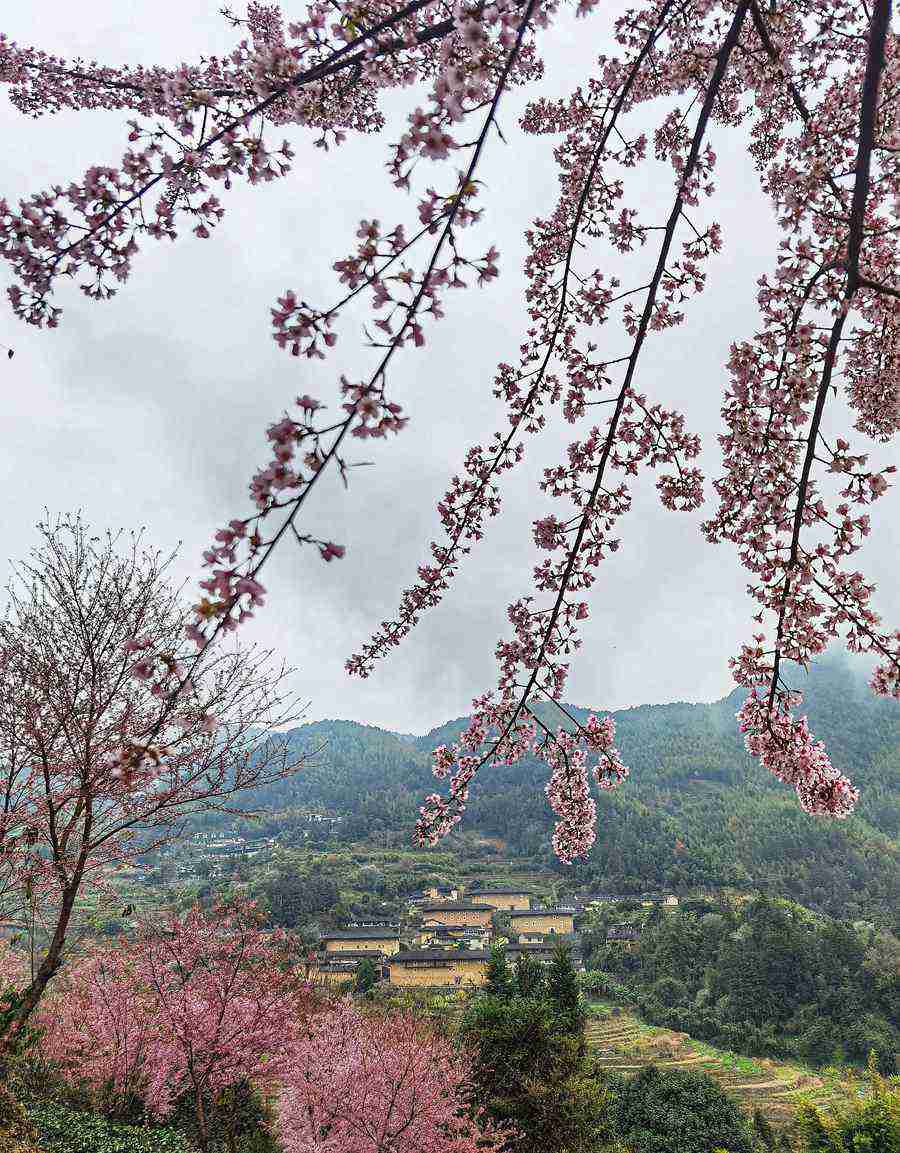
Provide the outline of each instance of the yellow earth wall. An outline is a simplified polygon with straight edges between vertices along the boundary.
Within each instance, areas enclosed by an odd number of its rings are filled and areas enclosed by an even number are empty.
[[[336,940],[326,940],[323,947],[327,953],[339,953],[351,951],[377,951],[385,955],[391,955],[397,953],[400,949],[399,938],[393,939],[373,939],[358,938],[351,940],[340,939]]]
[[[445,910],[423,913],[423,921],[426,926],[435,924],[467,926],[481,926],[486,927],[491,924],[492,910],[486,906],[484,910]]]
[[[519,934],[536,933],[543,933],[570,934],[574,932],[574,917],[569,914],[542,915],[538,913],[528,916],[515,916],[510,922],[512,931]]]
[[[390,965],[390,985],[406,987],[420,987],[482,985],[486,979],[487,962],[480,960],[467,962],[463,957],[458,960],[454,957],[437,965],[433,963],[427,967],[421,964],[411,965],[404,963],[395,963]]]
[[[530,898],[526,895],[515,894],[511,895],[475,894],[468,894],[467,899],[473,903],[490,905],[497,909],[507,911],[526,911],[530,909]]]

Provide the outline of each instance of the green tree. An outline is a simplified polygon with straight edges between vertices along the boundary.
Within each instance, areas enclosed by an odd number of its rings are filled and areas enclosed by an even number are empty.
[[[380,978],[378,969],[370,958],[363,958],[357,967],[354,984],[354,991],[359,995],[368,995],[377,984]]]
[[[506,1144],[511,1153],[601,1153],[612,1137],[609,1094],[584,1057],[580,1036],[567,1031],[554,1003],[547,996],[500,996],[482,993],[471,1002],[461,1024],[461,1038],[473,1054],[473,1104],[483,1108],[492,1119],[513,1128],[517,1134]]]
[[[298,927],[311,917],[332,910],[338,905],[340,894],[334,881],[313,871],[308,871],[293,863],[285,865],[265,882],[264,891],[275,923],[290,928]]]
[[[753,1137],[748,1123],[738,1106],[711,1077],[705,1074],[678,1069],[664,1069],[650,1065],[626,1081],[615,1101],[614,1114],[617,1133],[627,1149],[636,1153],[711,1153],[718,1149],[727,1149],[729,1153],[752,1153]]]
[[[512,995],[515,985],[515,979],[504,950],[501,946],[496,945],[492,948],[490,959],[487,968],[485,985],[483,987],[485,993],[501,997],[507,997]]]
[[[515,963],[515,979],[518,992],[521,997],[526,998],[538,997],[543,993],[545,985],[545,975],[543,966],[532,958],[526,953],[520,953],[517,957]]]
[[[547,994],[555,1007],[566,1030],[574,1035],[583,1036],[585,1019],[577,973],[572,963],[570,947],[560,942],[556,947],[546,975]]]

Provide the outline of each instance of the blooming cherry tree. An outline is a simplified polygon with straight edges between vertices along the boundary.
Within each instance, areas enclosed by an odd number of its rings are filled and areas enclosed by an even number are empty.
[[[349,999],[313,1016],[287,1074],[278,1109],[278,1134],[287,1153],[492,1153],[505,1148],[504,1134],[484,1119],[473,1118],[466,1108],[471,1089],[468,1060],[447,1040],[407,1012],[385,1016],[364,1015]]]
[[[557,408],[577,430],[563,460],[544,471],[540,491],[553,504],[534,521],[534,541],[545,556],[508,614],[512,634],[497,643],[498,685],[474,701],[472,722],[454,747],[435,750],[435,772],[449,780],[449,793],[427,798],[418,826],[419,839],[432,843],[461,819],[472,780],[484,766],[536,753],[547,762],[557,852],[566,861],[587,851],[596,834],[589,779],[606,788],[625,777],[609,719],[547,724],[537,702],[561,705],[602,560],[618,549],[636,475],[652,469],[664,508],[697,510],[707,492],[697,461],[701,445],[678,411],[680,382],[654,398],[639,383],[648,346],[689,317],[723,239],[713,215],[717,164],[710,130],[751,154],[783,237],[758,291],[759,330],[734,334],[721,408],[722,473],[713,481],[716,503],[702,527],[707,540],[733,544],[749,575],[754,625],[732,664],[736,682],[749,692],[738,719],[749,750],[815,814],[847,816],[858,792],[810,731],[785,662],[810,663],[834,637],[877,658],[873,691],[900,698],[900,632],[883,624],[872,604],[873,587],[852,560],[871,528],[870,507],[890,489],[894,466],[878,456],[899,428],[900,286],[897,279],[900,188],[900,46],[891,26],[891,0],[653,0],[630,9],[615,22],[616,51],[575,80],[569,97],[550,101],[537,94],[520,121],[524,133],[556,135],[559,199],[526,229],[526,335],[515,356],[499,361],[492,392],[508,408],[503,426],[461,453],[462,465],[439,504],[440,532],[396,610],[346,662],[350,674],[368,676],[442,596],[502,505],[502,483]],[[339,415],[306,394],[267,430],[272,457],[249,483],[254,510],[219,529],[203,560],[210,570],[187,631],[200,656],[264,603],[260,572],[284,539],[315,548],[326,563],[343,556],[343,545],[302,532],[302,511],[329,466],[348,475],[347,444],[401,433],[407,418],[390,395],[390,370],[399,354],[421,348],[457,290],[496,278],[499,252],[479,237],[487,202],[477,173],[508,87],[540,84],[540,51],[559,19],[562,0],[417,0],[405,5],[312,2],[291,21],[276,6],[251,3],[232,54],[175,70],[120,68],[59,59],[3,40],[0,75],[24,115],[100,107],[127,112],[129,147],[119,167],[91,167],[83,177],[0,209],[0,252],[16,276],[10,303],[23,320],[43,327],[60,323],[55,291],[62,278],[76,278],[87,296],[106,300],[126,280],[146,240],[175,237],[186,228],[207,239],[225,209],[215,190],[283,177],[293,153],[271,133],[299,125],[330,149],[352,132],[385,130],[381,93],[417,83],[425,95],[387,144],[386,164],[398,191],[415,196],[416,211],[385,225],[374,211],[359,223],[351,250],[333,264],[344,293],[320,306],[289,289],[272,308],[273,338],[298,359],[340,356],[335,320],[350,299],[366,298],[373,370],[359,381],[338,373]],[[660,161],[671,170],[668,182],[644,175],[658,202],[640,211],[628,188]],[[852,415],[839,436],[829,430],[838,390]],[[577,15],[592,23],[605,18],[602,3],[578,0]],[[651,103],[658,120],[651,136],[633,122]],[[629,271],[610,273],[609,253]]]
[[[293,1067],[295,1047],[309,1006],[309,987],[296,967],[283,933],[264,931],[251,905],[203,912],[195,908],[181,916],[172,915],[157,925],[144,925],[136,937],[91,954],[67,973],[55,998],[41,1011],[43,1057],[59,1066],[72,1081],[123,1098],[138,1097],[151,1115],[162,1117],[185,1095],[193,1102],[201,1150],[209,1148],[210,1102],[221,1105],[229,1090],[244,1084],[275,1086]]]

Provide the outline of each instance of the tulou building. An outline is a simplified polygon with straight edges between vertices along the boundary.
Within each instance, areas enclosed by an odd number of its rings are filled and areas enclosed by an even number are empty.
[[[494,909],[492,905],[480,904],[470,901],[448,901],[426,904],[421,907],[421,917],[424,926],[479,926],[485,929],[490,929]]]
[[[435,987],[466,988],[477,987],[484,984],[490,955],[485,950],[464,949],[426,949],[401,951],[388,958],[389,982],[393,986],[426,988]]]
[[[398,927],[370,927],[362,926],[358,928],[349,928],[323,933],[320,938],[322,948],[326,954],[373,952],[380,956],[389,955],[400,951],[400,935]]]
[[[518,937],[520,941],[538,940],[547,935],[563,934],[570,935],[574,933],[574,909],[547,908],[545,909],[530,909],[526,911],[513,911],[508,914],[511,932]]]
[[[486,948],[491,939],[491,933],[489,929],[482,926],[433,924],[423,926],[415,933],[414,940],[417,948],[462,947],[481,949]]]
[[[519,887],[497,886],[484,886],[467,893],[468,900],[473,903],[487,905],[501,911],[516,911],[529,910],[531,906],[531,893],[526,889]]]
[[[306,967],[306,978],[315,984],[340,985],[353,979],[361,962],[365,960],[370,960],[380,974],[383,970],[384,956],[381,952],[370,950],[349,950],[322,954],[309,961]]]

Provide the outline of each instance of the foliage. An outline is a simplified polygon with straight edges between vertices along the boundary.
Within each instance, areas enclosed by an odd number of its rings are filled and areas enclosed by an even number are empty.
[[[627,1148],[635,1153],[710,1153],[719,1147],[732,1153],[752,1153],[753,1137],[746,1119],[735,1102],[707,1074],[679,1069],[647,1066],[626,1081],[615,1099],[614,1112],[617,1133]]]
[[[330,911],[340,901],[340,893],[333,879],[316,871],[303,869],[294,861],[275,871],[266,878],[263,889],[274,923],[289,928],[295,928],[308,922],[312,916]]]
[[[377,984],[381,975],[370,958],[363,958],[357,967],[354,983],[354,991],[360,995],[368,995]]]
[[[190,1153],[185,1135],[170,1127],[133,1125],[107,1119],[100,1114],[76,1110],[52,1101],[31,1103],[28,1113],[39,1134],[42,1153]]]
[[[608,1091],[585,1056],[583,1031],[584,1021],[576,984],[573,989],[567,959],[560,955],[552,979],[535,979],[536,962],[518,958],[514,972],[498,982],[499,992],[485,987],[471,1000],[460,1026],[460,1041],[471,1049],[473,1056],[474,1101],[499,1123],[510,1126],[516,1133],[508,1139],[506,1148],[517,1153],[595,1153],[610,1140]]]
[[[220,652],[201,663],[190,662],[183,633],[186,616],[166,571],[172,560],[145,546],[140,536],[95,538],[78,516],[39,524],[40,543],[14,571],[9,609],[0,627],[0,777],[5,800],[0,827],[3,850],[0,903],[20,919],[46,926],[46,936],[37,942],[37,965],[22,990],[16,1015],[0,1015],[0,1045],[5,1045],[33,1013],[61,961],[76,902],[85,889],[108,894],[110,877],[120,866],[133,864],[147,848],[169,842],[189,814],[220,807],[233,795],[292,773],[282,738],[260,738],[259,726],[285,720],[277,673],[271,672],[267,653]],[[173,685],[187,684],[173,697]]]
[[[515,978],[503,947],[494,944],[491,950],[490,958],[488,963],[483,990],[485,994],[503,998],[512,995],[515,985]]]
[[[794,904],[762,898],[737,904],[722,902],[718,911],[698,914],[679,910],[653,922],[637,917],[641,937],[635,953],[604,941],[604,916],[589,937],[591,963],[615,975],[598,979],[598,990],[613,996],[625,992],[649,1021],[754,1054],[798,1057],[816,1065],[846,1059],[862,1063],[874,1048],[883,1071],[892,1072],[900,1034],[897,1008],[900,1003],[900,943],[888,932],[813,915]]]
[[[556,1009],[559,1016],[560,1026],[566,1032],[576,1037],[584,1032],[585,1016],[577,973],[572,963],[570,947],[560,942],[555,949],[546,976],[546,988],[549,999]]]
[[[309,994],[282,935],[263,932],[252,908],[219,908],[207,916],[195,909],[180,917],[172,915],[160,926],[146,926],[134,940],[95,952],[68,973],[62,989],[42,1014],[42,1053],[75,1085],[84,1084],[94,1090],[109,1107],[139,1099],[150,1115],[167,1116],[186,1095],[194,1111],[198,1143],[204,1152],[209,1148],[212,1125],[235,1112],[241,1088],[248,1083],[274,1084],[290,1065]]]
[[[826,1110],[809,1102],[802,1103],[797,1114],[797,1123],[801,1144],[801,1153],[900,1153],[900,1079],[885,1080],[874,1070],[874,1060],[870,1065],[869,1093],[864,1100],[846,1102]]]

